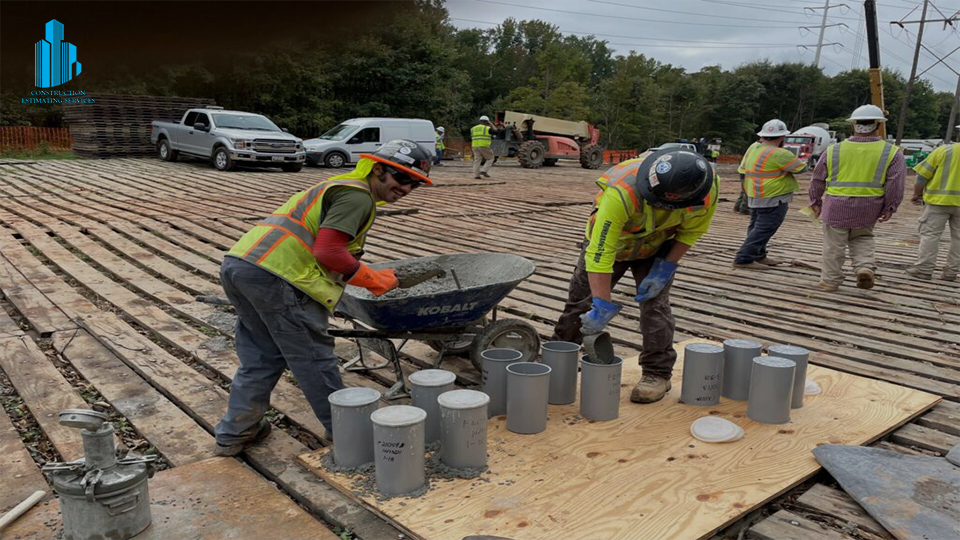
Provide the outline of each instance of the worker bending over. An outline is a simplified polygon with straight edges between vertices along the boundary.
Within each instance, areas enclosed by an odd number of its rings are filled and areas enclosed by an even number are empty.
[[[708,230],[716,208],[718,191],[716,174],[705,158],[688,150],[665,149],[645,157],[625,161],[607,170],[597,183],[600,188],[586,230],[586,239],[571,280],[564,310],[555,327],[554,339],[581,343],[584,334],[600,333],[623,307],[611,297],[612,290],[627,270],[631,270],[637,285],[636,299],[640,308],[640,328],[643,350],[640,356],[642,377],[632,390],[631,400],[640,403],[656,402],[671,388],[670,378],[677,356],[673,346],[675,323],[669,300],[669,290],[680,259]]]
[[[217,455],[231,456],[270,433],[270,423],[263,417],[269,406],[270,394],[286,368],[290,369],[317,417],[332,438],[332,427],[329,394],[344,387],[339,373],[333,338],[327,334],[328,318],[337,305],[346,284],[362,287],[379,296],[399,285],[393,270],[374,270],[359,261],[367,233],[374,223],[376,205],[396,202],[421,184],[432,184],[428,177],[432,157],[428,151],[409,140],[393,140],[383,145],[375,154],[362,154],[354,171],[324,180],[305,191],[301,191],[245,234],[230,250],[221,265],[221,283],[238,316],[236,343],[240,365],[231,383],[228,410],[215,429]]]
[[[813,172],[809,189],[811,208],[823,221],[823,250],[820,289],[828,292],[837,291],[843,280],[842,267],[849,247],[851,261],[856,274],[857,288],[871,289],[875,284],[875,247],[873,230],[876,223],[888,221],[896,211],[902,200],[906,168],[903,154],[897,147],[878,136],[879,123],[887,121],[879,107],[872,105],[864,105],[856,109],[848,120],[853,123],[854,135],[843,142],[829,146],[819,160]]]
[[[921,236],[917,263],[906,269],[907,273],[917,278],[930,280],[935,270],[939,244],[944,228],[949,224],[950,232],[950,241],[946,264],[941,275],[942,279],[949,281],[956,280],[960,271],[960,142],[938,147],[922,162],[913,169],[918,173],[912,200],[916,204],[926,204],[923,214],[919,219]]]

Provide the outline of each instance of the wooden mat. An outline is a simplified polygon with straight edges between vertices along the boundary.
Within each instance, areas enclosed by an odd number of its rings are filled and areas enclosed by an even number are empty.
[[[382,502],[352,492],[353,479],[325,471],[319,463],[326,449],[301,455],[299,460],[324,479],[418,539],[457,540],[469,534],[486,534],[526,540],[589,539],[701,539],[814,474],[819,467],[810,450],[819,444],[863,444],[876,439],[939,402],[937,396],[812,365],[807,376],[822,386],[823,394],[806,398],[804,408],[793,411],[791,424],[763,425],[746,418],[746,403],[724,399],[717,407],[696,407],[679,403],[682,343],[677,345],[681,357],[676,367],[672,390],[663,401],[645,406],[629,403],[629,391],[641,372],[635,358],[625,362],[620,419],[593,424],[578,417],[578,405],[550,406],[548,430],[536,435],[517,435],[506,430],[504,417],[492,418],[488,424],[489,472],[479,480],[434,481],[426,494],[418,498],[397,498]],[[746,437],[734,443],[712,444],[699,442],[690,435],[689,426],[697,418],[711,414],[729,419],[744,428]]]

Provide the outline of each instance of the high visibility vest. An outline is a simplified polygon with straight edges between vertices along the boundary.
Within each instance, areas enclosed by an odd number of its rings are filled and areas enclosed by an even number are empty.
[[[771,198],[793,193],[798,189],[799,185],[792,172],[801,163],[794,154],[787,150],[776,146],[766,145],[756,141],[748,149],[742,160],[740,169],[744,175],[743,184],[745,193],[752,198]]]
[[[443,141],[443,137],[438,133],[436,133],[436,149],[441,151],[445,149],[445,147]]]
[[[960,143],[955,143],[937,148],[922,162],[914,168],[918,175],[928,180],[924,187],[923,199],[926,204],[949,206],[960,206]]]
[[[845,141],[833,145],[826,150],[827,162],[826,194],[836,196],[859,197],[878,197],[884,195],[887,171],[898,149],[892,144],[881,140],[870,142],[857,142]]]
[[[490,127],[484,124],[479,124],[471,128],[471,138],[473,147],[483,147],[491,145],[491,139]]]
[[[595,198],[593,210],[588,221],[585,233],[587,240],[591,239],[596,217],[596,211],[604,194],[615,191],[625,207],[628,218],[621,231],[616,249],[615,261],[622,261],[649,258],[657,252],[663,243],[674,238],[679,227],[685,220],[704,216],[718,201],[718,182],[715,181],[710,192],[701,204],[681,209],[667,209],[654,207],[639,195],[640,191],[637,186],[637,172],[644,158],[635,158],[620,163],[609,169],[596,182],[600,189]]]
[[[342,294],[344,287],[340,275],[320,265],[311,252],[318,230],[323,197],[332,188],[358,189],[370,193],[370,185],[366,179],[328,179],[294,195],[283,205],[247,232],[232,248],[227,255],[243,259],[277,275],[313,298],[333,312]],[[375,212],[371,212],[371,216],[347,247],[352,254],[361,251],[368,231],[374,223]]]

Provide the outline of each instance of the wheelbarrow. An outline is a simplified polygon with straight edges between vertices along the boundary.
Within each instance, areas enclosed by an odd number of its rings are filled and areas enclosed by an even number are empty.
[[[477,370],[482,373],[482,351],[491,348],[512,348],[523,352],[522,361],[528,361],[538,353],[540,340],[536,329],[525,320],[497,317],[497,304],[536,269],[532,262],[520,256],[498,253],[473,253],[435,256],[372,264],[375,269],[394,268],[398,274],[409,268],[438,267],[445,271],[443,276],[428,280],[408,289],[396,289],[378,297],[361,288],[347,286],[337,309],[337,314],[351,321],[354,329],[329,329],[329,335],[354,339],[358,345],[358,355],[344,364],[347,371],[366,371],[393,367],[397,381],[386,394],[386,399],[397,399],[409,395],[399,361],[399,352],[410,340],[423,341],[439,353],[433,367],[438,368],[446,355],[466,353]],[[372,351],[386,360],[375,362],[368,353]],[[394,341],[402,340],[398,347]]]

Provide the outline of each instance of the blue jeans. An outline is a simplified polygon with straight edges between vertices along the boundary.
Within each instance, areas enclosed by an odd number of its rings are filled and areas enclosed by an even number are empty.
[[[777,231],[785,219],[788,208],[788,203],[782,203],[775,207],[763,208],[750,208],[750,220],[746,237],[735,258],[735,264],[745,264],[758,261],[766,257],[767,253],[767,244]]]
[[[442,159],[443,154],[443,150],[438,148],[436,150],[436,157],[434,163],[435,164],[440,164]]]
[[[334,338],[327,334],[328,312],[322,305],[281,278],[255,265],[234,257],[225,257],[221,270],[221,284],[237,313],[236,344],[240,365],[231,384],[228,411],[215,428],[216,442],[225,446],[244,442],[255,434],[260,421],[269,407],[270,395],[285,369],[289,367],[317,417],[332,435],[332,427],[329,394],[344,387],[338,368],[338,360],[334,352]]]

